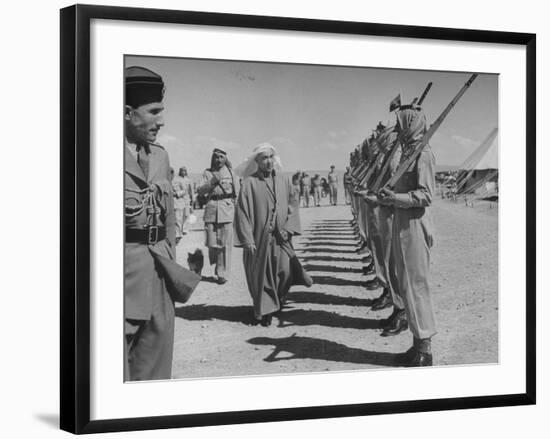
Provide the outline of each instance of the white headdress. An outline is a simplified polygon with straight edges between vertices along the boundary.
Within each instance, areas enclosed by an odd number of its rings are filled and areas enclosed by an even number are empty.
[[[274,158],[274,167],[276,171],[282,171],[282,165],[280,157],[277,152],[276,148],[272,145],[268,143],[263,143],[258,145],[253,149],[251,154],[240,164],[234,169],[234,172],[241,177],[245,178],[256,173],[258,169],[258,165],[256,161],[256,157],[260,154],[266,152],[273,152]]]

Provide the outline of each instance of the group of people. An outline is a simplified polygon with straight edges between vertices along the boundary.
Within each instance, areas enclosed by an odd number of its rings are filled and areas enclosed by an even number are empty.
[[[202,278],[176,263],[176,243],[185,233],[184,226],[193,206],[195,190],[185,168],[180,168],[176,177],[170,166],[168,153],[155,141],[163,123],[165,86],[162,77],[149,69],[133,66],[125,69],[125,102],[124,119],[125,141],[124,190],[125,230],[124,317],[125,329],[124,378],[129,381],[171,378],[174,335],[175,301],[185,303]],[[248,288],[252,299],[254,323],[269,327],[273,317],[280,311],[292,284],[310,286],[313,282],[294,253],[292,238],[301,233],[299,210],[300,201],[291,182],[283,175],[280,157],[272,145],[265,143],[257,146],[246,160],[234,169],[225,152],[218,148],[213,150],[210,167],[204,171],[196,196],[205,199],[204,219],[206,240],[210,263],[215,265],[215,272],[218,283],[225,283],[230,270],[232,246],[243,248],[243,261]]]
[[[321,204],[321,199],[329,195],[329,204],[335,206],[338,204],[338,189],[339,181],[337,172],[335,170],[335,166],[331,165],[327,178],[322,177],[317,173],[311,178],[308,173],[299,171],[292,176],[292,183],[298,195],[300,205],[304,207],[310,207],[310,201],[318,208]]]
[[[218,148],[213,150],[209,168],[204,171],[201,182],[195,190],[185,168],[180,168],[177,176],[173,176],[167,152],[155,142],[159,131],[164,125],[163,113],[164,83],[161,76],[143,67],[128,67],[125,71],[126,86],[124,119],[125,133],[125,285],[124,290],[125,328],[124,375],[126,380],[169,379],[171,375],[174,335],[175,302],[185,302],[200,281],[201,277],[176,263],[176,243],[185,233],[184,226],[197,196],[205,199],[204,224],[210,264],[214,264],[218,284],[228,282],[232,247],[243,248],[243,265],[252,302],[253,323],[269,326],[282,308],[292,285],[311,286],[313,282],[295,254],[292,241],[301,231],[299,210],[302,203],[308,206],[311,192],[317,206],[320,198],[320,176],[310,179],[306,172],[299,172],[290,179],[283,174],[281,160],[274,145],[266,143],[256,146],[243,162],[234,168],[226,152]],[[395,126],[379,125],[372,136],[351,154],[350,165],[344,175],[344,189],[354,217],[353,223],[361,244],[360,253],[364,255],[365,273],[377,275],[366,287],[370,289],[382,288],[382,293],[372,306],[374,310],[394,307],[380,335],[392,336],[410,328],[413,335],[413,344],[406,357],[412,366],[432,365],[431,338],[436,332],[428,278],[430,255],[433,238],[429,210],[434,190],[434,157],[427,145],[393,187],[378,188],[374,182],[389,179],[417,147],[426,131],[426,119],[421,108],[414,104],[397,108]],[[338,177],[332,165],[328,180],[331,205],[337,205]]]
[[[382,288],[382,294],[372,303],[372,309],[379,310],[392,307],[394,312],[384,322],[382,336],[394,336],[410,328],[413,335],[412,347],[405,353],[406,361],[412,366],[427,366],[433,364],[431,339],[436,333],[435,319],[429,283],[430,250],[433,243],[433,229],[430,210],[435,188],[435,158],[427,144],[405,170],[408,160],[419,146],[427,129],[426,117],[420,105],[399,105],[396,111],[396,123],[392,126],[385,126],[380,122],[373,134],[354,150],[350,157],[350,164],[345,177],[346,193],[350,194],[354,226],[361,245],[359,253],[364,255],[364,273],[377,275],[367,285],[368,290]],[[403,172],[392,188],[386,184],[397,172]]]

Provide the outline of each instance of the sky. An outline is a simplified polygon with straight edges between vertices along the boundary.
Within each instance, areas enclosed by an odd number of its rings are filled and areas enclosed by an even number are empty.
[[[433,85],[423,105],[429,125],[435,120],[470,77],[471,73],[308,65],[172,58],[126,56],[126,66],[138,65],[151,69],[163,77],[166,87],[165,100],[165,124],[156,140],[169,152],[172,167],[187,166],[190,173],[199,173],[209,166],[212,148],[225,149],[234,166],[241,162],[258,143],[269,142],[277,148],[285,171],[328,169],[332,163],[339,170],[345,169],[351,151],[372,133],[378,122],[395,124],[395,115],[389,112],[389,102],[400,93],[404,104],[419,96],[430,81]],[[459,166],[498,124],[498,74],[480,74],[449,114],[430,142],[438,166]]]

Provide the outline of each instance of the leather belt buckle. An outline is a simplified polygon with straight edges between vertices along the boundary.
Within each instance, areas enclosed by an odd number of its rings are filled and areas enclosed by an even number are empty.
[[[147,243],[150,245],[156,244],[158,241],[159,234],[159,230],[158,226],[148,226],[147,229]]]

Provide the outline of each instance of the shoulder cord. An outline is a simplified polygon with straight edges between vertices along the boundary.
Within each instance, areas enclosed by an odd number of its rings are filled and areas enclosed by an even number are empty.
[[[126,215],[128,217],[134,217],[142,213],[147,208],[148,221],[148,225],[156,225],[161,212],[161,210],[156,199],[155,194],[156,190],[154,185],[140,190],[126,189],[127,191],[139,194],[144,196],[140,205],[135,206],[125,205]]]

